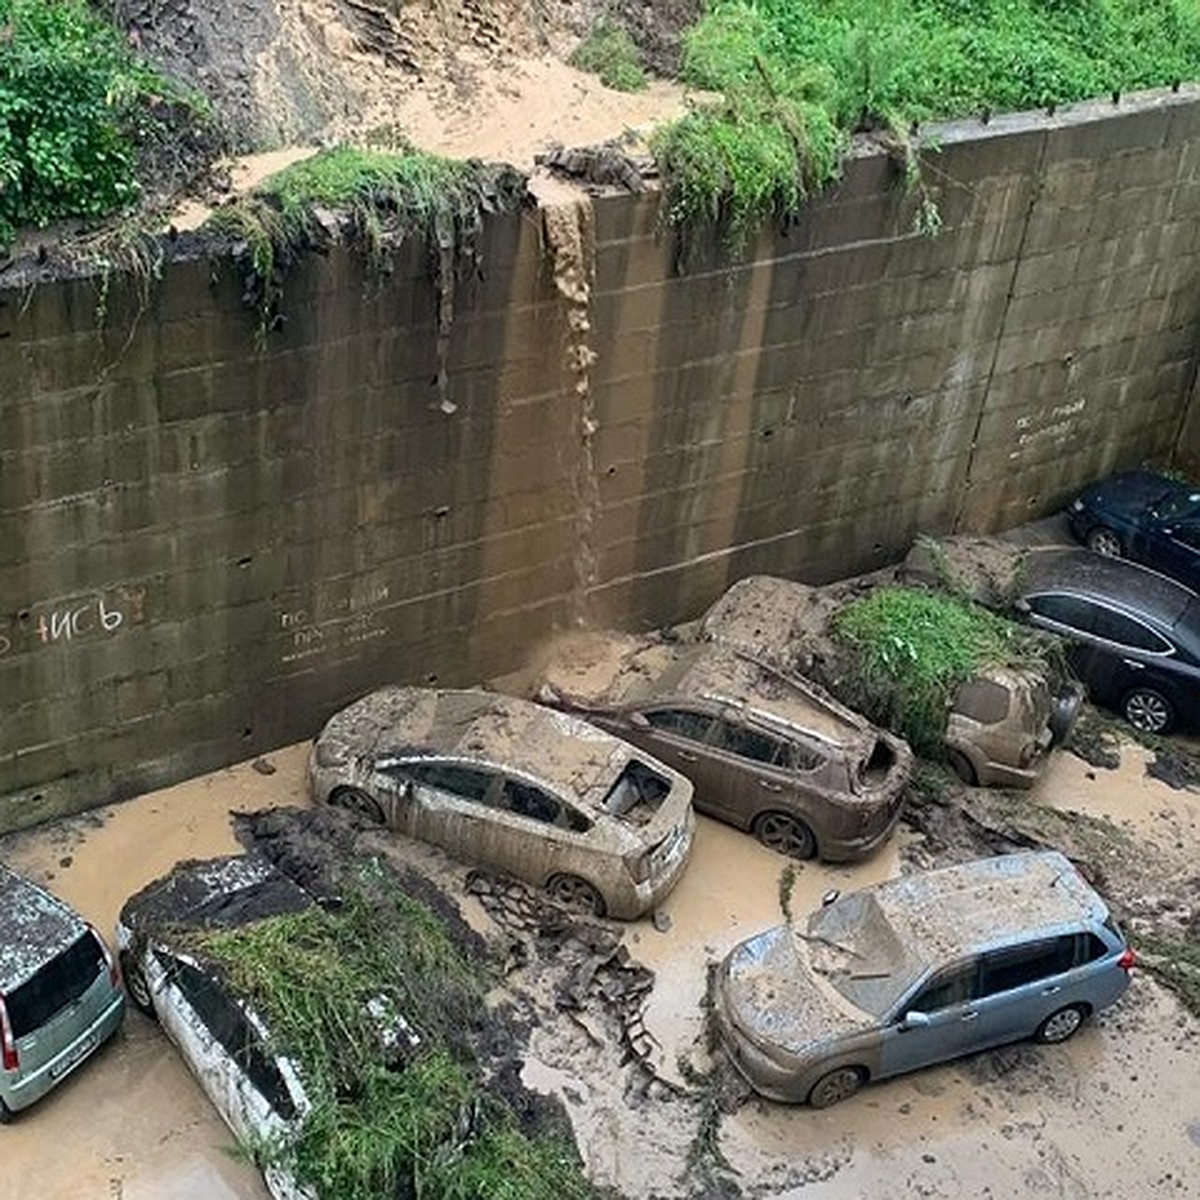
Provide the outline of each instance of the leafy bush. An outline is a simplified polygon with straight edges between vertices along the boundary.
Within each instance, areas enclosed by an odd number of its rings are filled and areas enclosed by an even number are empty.
[[[686,130],[662,134],[657,149],[670,197],[669,219],[677,225],[722,213],[737,244],[759,220],[797,207],[811,188],[828,182],[838,171],[826,137],[795,140],[796,173],[808,184],[792,189],[783,177],[776,105],[782,99],[796,105],[802,92],[807,128],[819,124],[809,108],[820,108],[822,128],[835,132],[838,146],[857,130],[880,129],[889,132],[910,186],[920,184],[907,134],[912,122],[1068,102],[1200,77],[1200,4],[1188,0],[713,0],[706,15],[686,36],[682,78],[699,87],[723,92],[724,101],[683,117]],[[929,230],[938,225],[923,196],[919,220]],[[713,168],[738,143],[736,158],[724,172]],[[738,186],[753,178],[774,180],[771,187]],[[713,142],[707,153],[689,144],[699,138]],[[767,126],[760,135],[751,128],[761,117]]]
[[[0,244],[9,244],[18,226],[46,224],[63,218],[98,218],[133,204],[141,195],[137,175],[140,139],[154,140],[160,124],[173,122],[177,105],[195,109],[199,102],[138,60],[118,30],[94,14],[83,0],[0,0]]]
[[[570,64],[582,70],[596,74],[603,85],[617,91],[632,92],[644,89],[648,83],[641,62],[640,52],[628,31],[622,25],[605,20],[600,22],[569,57]]]
[[[948,707],[957,686],[987,666],[1032,666],[1050,671],[1057,651],[1051,640],[953,595],[909,588],[889,587],[878,589],[844,607],[832,621],[833,634],[850,649],[862,695],[855,700],[872,718],[903,733],[919,753],[940,758]]]

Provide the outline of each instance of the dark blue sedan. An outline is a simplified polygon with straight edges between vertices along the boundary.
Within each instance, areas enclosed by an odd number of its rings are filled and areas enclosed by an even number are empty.
[[[1142,470],[1116,474],[1088,488],[1074,501],[1067,513],[1072,534],[1087,547],[1110,557],[1127,557],[1181,581],[1192,588],[1200,589],[1200,487],[1153,472]]]

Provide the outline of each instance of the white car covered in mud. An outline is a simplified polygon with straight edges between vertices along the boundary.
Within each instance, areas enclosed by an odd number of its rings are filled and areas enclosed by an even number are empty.
[[[309,764],[313,798],[318,802],[343,808],[409,836],[435,844],[462,861],[503,871],[543,888],[560,904],[593,914],[633,920],[652,908],[671,891],[687,864],[695,829],[691,783],[683,775],[625,741],[582,720],[532,703],[484,691],[389,687],[371,693],[333,716],[315,741]]]

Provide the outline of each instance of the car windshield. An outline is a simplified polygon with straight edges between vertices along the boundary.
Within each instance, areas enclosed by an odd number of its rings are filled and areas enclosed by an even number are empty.
[[[886,1017],[905,993],[915,984],[926,965],[903,944],[871,893],[859,892],[841,899],[815,912],[809,919],[806,938],[812,969],[826,979],[846,999],[860,1009],[879,1019]]]

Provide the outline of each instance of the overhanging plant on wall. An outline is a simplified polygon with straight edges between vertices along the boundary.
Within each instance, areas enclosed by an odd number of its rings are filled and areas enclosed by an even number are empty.
[[[887,151],[915,202],[914,225],[922,232],[936,232],[941,220],[921,157],[930,145],[913,131],[932,120],[1043,107],[1200,78],[1200,6],[1193,0],[787,0],[713,0],[704,18],[686,34],[682,79],[720,98],[700,101],[687,115],[659,132],[652,144],[665,184],[664,220],[685,239],[716,234],[725,247],[740,250],[766,221],[793,219],[809,196],[837,177],[842,154],[854,134],[873,134]]]
[[[242,274],[245,302],[258,312],[260,341],[283,321],[281,306],[287,272],[303,254],[323,251],[340,239],[365,254],[371,275],[378,278],[389,272],[391,256],[409,235],[424,237],[429,249],[429,267],[442,299],[439,325],[451,318],[454,277],[458,272],[482,272],[481,234],[486,213],[518,211],[528,200],[526,175],[506,165],[454,160],[422,152],[399,138],[388,149],[342,145],[296,163],[273,175],[252,192],[216,210],[203,228],[229,242]]]

